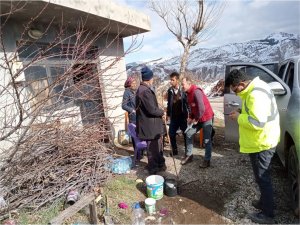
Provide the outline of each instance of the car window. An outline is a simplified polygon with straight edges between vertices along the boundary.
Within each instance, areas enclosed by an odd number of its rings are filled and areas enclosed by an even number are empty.
[[[282,79],[285,77],[283,77],[287,64],[285,64],[281,66],[279,70],[278,76]]]
[[[294,73],[294,63],[292,62],[290,62],[288,66],[286,78],[285,76],[284,81],[289,87],[292,94],[293,89]]]
[[[264,82],[268,83],[276,81],[272,76],[262,69],[258,67],[252,66],[232,66],[230,69],[230,70],[237,69],[241,70],[247,74],[250,78],[250,79],[254,79],[255,77],[259,76],[261,80],[266,81]]]

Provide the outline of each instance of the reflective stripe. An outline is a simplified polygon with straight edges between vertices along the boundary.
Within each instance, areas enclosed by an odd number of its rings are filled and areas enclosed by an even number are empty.
[[[262,92],[267,95],[271,102],[271,115],[267,117],[267,121],[265,122],[261,122],[257,120],[250,116],[249,112],[249,108],[247,106],[246,101],[245,99],[244,104],[245,110],[248,115],[248,121],[254,125],[258,127],[263,128],[267,122],[269,122],[275,120],[279,113],[276,107],[275,106],[275,102],[274,104],[275,99],[274,95],[271,93],[270,93],[264,89],[259,87],[254,87],[256,88],[253,88],[252,92],[254,91],[258,91]]]
[[[260,122],[257,120],[250,116],[248,116],[248,121],[254,125],[258,127],[264,128],[263,127],[265,126],[266,122]]]

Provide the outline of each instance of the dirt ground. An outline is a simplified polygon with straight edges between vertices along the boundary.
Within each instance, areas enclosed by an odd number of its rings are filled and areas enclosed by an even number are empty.
[[[147,221],[151,224],[212,224],[237,223],[251,223],[246,214],[255,210],[251,205],[251,200],[259,198],[259,193],[253,178],[251,166],[248,156],[238,152],[238,145],[233,143],[226,143],[224,137],[224,123],[222,110],[223,106],[223,98],[217,98],[211,100],[216,116],[214,126],[216,133],[214,140],[213,151],[211,163],[211,167],[204,169],[200,169],[199,165],[203,159],[204,153],[204,149],[199,147],[199,142],[195,141],[194,156],[193,162],[183,166],[180,165],[180,161],[183,154],[183,138],[180,134],[177,139],[179,144],[179,155],[174,158],[175,163],[179,178],[178,184],[180,188],[180,194],[175,197],[169,197],[165,196],[157,202],[156,210],[167,209],[169,215],[162,217],[158,214],[155,215],[155,219]],[[275,156],[272,162],[272,171],[276,209],[275,223],[299,223],[299,219],[294,216],[292,212],[288,193],[289,189],[288,183],[284,169],[280,163],[279,159]],[[171,156],[169,157],[170,147],[166,145],[164,151],[167,167],[167,171],[158,173],[165,178],[176,178],[175,167]],[[147,163],[145,156],[138,167],[125,176],[131,179],[140,179],[145,180],[148,174],[144,167]],[[124,147],[116,152],[121,155],[133,155],[132,147]],[[144,188],[139,188],[139,202],[146,198],[146,190],[144,185]]]

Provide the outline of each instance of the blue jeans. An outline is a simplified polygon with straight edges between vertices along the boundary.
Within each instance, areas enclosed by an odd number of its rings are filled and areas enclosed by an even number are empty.
[[[251,153],[249,154],[254,174],[255,180],[259,187],[260,193],[261,195],[259,200],[262,207],[262,213],[267,216],[272,217],[274,217],[274,208],[273,191],[271,178],[270,171],[270,166],[271,160],[275,152],[275,146],[274,148],[256,153]]]
[[[203,132],[205,148],[205,155],[204,159],[206,160],[210,160],[211,159],[212,145],[211,141],[212,127],[212,120],[210,120],[203,122],[199,122],[191,127],[186,133],[186,143],[187,147],[186,154],[188,156],[192,155],[193,147],[193,143],[194,135],[202,128],[203,128]]]
[[[170,124],[169,127],[169,133],[172,150],[177,150],[176,136],[178,128],[180,128],[183,133],[184,137],[185,148],[186,150],[186,135],[184,133],[187,127],[187,121],[185,117],[183,116],[179,118],[171,118]]]

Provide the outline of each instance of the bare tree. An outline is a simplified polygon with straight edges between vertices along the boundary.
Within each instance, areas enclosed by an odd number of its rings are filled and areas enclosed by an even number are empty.
[[[201,41],[203,41],[210,37],[223,10],[225,5],[224,1],[206,0],[176,0],[170,1],[164,0],[160,1],[156,0],[149,0],[149,5],[150,9],[157,13],[159,17],[163,19],[168,30],[177,38],[178,42],[182,45],[183,49],[183,53],[181,58],[180,71],[180,75],[182,76],[186,69],[191,47],[195,46]]]
[[[21,1],[16,4],[11,4],[10,11],[1,14],[0,41],[0,166],[0,187],[6,190],[5,198],[9,203],[9,209],[14,209],[20,207],[32,207],[36,209],[66,193],[71,188],[87,191],[104,184],[110,173],[105,169],[106,157],[113,151],[109,142],[112,138],[112,125],[111,120],[118,121],[120,117],[110,118],[106,111],[113,110],[115,106],[106,104],[113,94],[123,90],[123,86],[116,85],[115,79],[123,72],[115,69],[116,65],[127,54],[139,47],[139,43],[133,37],[132,44],[127,50],[123,51],[121,36],[124,27],[119,29],[118,33],[109,33],[109,25],[99,30],[91,30],[86,28],[86,22],[83,18],[74,26],[70,26],[64,19],[63,14],[60,19],[54,18],[46,24],[39,25],[47,7],[42,8],[38,14],[19,24],[20,31],[13,49],[10,45],[11,41],[7,35],[15,23],[13,16],[25,7],[28,1]],[[40,26],[42,31],[38,33],[39,38],[33,37]],[[118,54],[111,54],[112,47]],[[112,91],[104,91],[104,87]]]

